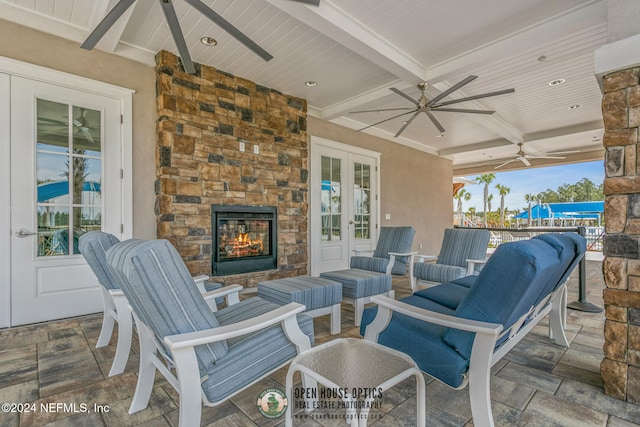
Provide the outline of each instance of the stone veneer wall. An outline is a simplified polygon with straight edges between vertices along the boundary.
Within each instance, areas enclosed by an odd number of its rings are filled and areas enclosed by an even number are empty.
[[[156,56],[157,96],[157,143],[156,158],[157,170],[156,193],[157,236],[172,241],[178,249],[192,274],[211,274],[212,244],[211,204],[261,206],[278,206],[278,269],[241,275],[213,277],[220,282],[254,286],[258,281],[307,273],[308,251],[307,230],[308,216],[308,146],[306,127],[306,101],[283,94],[277,91],[204,65],[196,64],[196,75],[186,75],[176,55],[163,51]],[[239,152],[239,142],[245,142],[245,152]],[[254,146],[259,146],[259,154],[254,154]]]
[[[634,403],[640,403],[640,193],[640,146],[638,136],[640,124],[640,68],[633,68],[611,74],[604,77],[603,84],[604,93],[602,106],[605,128],[603,143],[606,149],[604,190],[605,196],[606,237],[604,247],[603,272],[606,286],[604,297],[606,317],[604,354],[605,358],[601,364],[601,373],[607,394]]]

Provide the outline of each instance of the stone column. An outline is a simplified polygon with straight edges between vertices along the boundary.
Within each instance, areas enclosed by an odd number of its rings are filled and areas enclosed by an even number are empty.
[[[604,183],[606,228],[603,269],[606,288],[604,292],[605,309],[606,313],[604,359],[601,365],[601,374],[604,381],[606,394],[635,403],[640,403],[640,261],[639,257],[640,217],[640,192],[638,128],[640,124],[640,68],[631,68],[605,75],[603,79],[603,94],[602,108],[605,127],[603,142],[605,149],[605,179]]]
[[[604,294],[606,320],[605,325],[604,359],[600,366],[606,394],[634,403],[640,403],[640,180],[640,160],[638,128],[640,124],[640,36],[637,23],[640,18],[640,3],[636,0],[607,0],[608,22],[608,44],[597,50],[594,56],[594,70],[603,94],[602,109],[605,128],[603,143],[605,150],[605,204],[606,236],[604,244],[604,254],[603,271],[606,287]]]

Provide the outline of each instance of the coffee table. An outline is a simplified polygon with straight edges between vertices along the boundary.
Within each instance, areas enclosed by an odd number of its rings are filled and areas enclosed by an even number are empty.
[[[323,344],[303,352],[293,359],[286,376],[286,388],[289,399],[289,405],[286,412],[286,427],[292,427],[294,395],[304,395],[307,412],[316,407],[327,407],[317,400],[323,395],[316,385],[316,381],[329,388],[326,394],[339,398],[343,403],[339,405],[339,410],[346,409],[345,420],[353,427],[366,426],[370,409],[374,404],[374,400],[382,398],[384,392],[412,375],[416,377],[417,387],[417,426],[424,426],[426,422],[425,395],[425,383],[421,371],[410,357],[396,350],[368,341],[352,338],[341,338]],[[303,375],[303,388],[294,393],[293,378],[296,371]]]

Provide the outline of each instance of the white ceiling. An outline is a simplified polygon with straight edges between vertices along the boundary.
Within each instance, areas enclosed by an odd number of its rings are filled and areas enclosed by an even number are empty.
[[[417,116],[397,139],[394,135],[411,115],[393,119],[364,131],[420,150],[451,158],[456,174],[489,171],[518,152],[517,142],[523,142],[526,153],[544,150],[580,150],[560,162],[601,159],[603,129],[600,105],[601,95],[593,71],[593,51],[607,42],[607,0],[320,0],[320,7],[307,6],[291,0],[202,0],[275,57],[267,63],[208,20],[182,0],[172,0],[193,60],[308,100],[309,114],[357,130],[393,116],[403,111],[353,114],[349,111],[413,107],[412,103],[389,90],[392,86],[417,99],[421,95],[416,86],[421,80],[430,83],[426,95],[430,99],[471,74],[479,77],[444,100],[448,100],[515,87],[514,93],[455,104],[450,107],[495,110],[493,115],[433,112],[447,131],[441,135],[424,113]],[[0,17],[81,43],[117,0],[0,0]],[[158,1],[138,0],[107,33],[97,48],[153,65],[155,53],[162,49],[178,53]],[[218,40],[218,46],[206,47],[198,41],[204,34]],[[308,79],[319,83],[314,89],[303,85]],[[550,86],[549,81],[564,78],[565,84]],[[551,160],[531,160],[534,165],[550,164]],[[519,161],[500,170],[523,166]],[[573,110],[568,107],[578,104],[582,107]]]

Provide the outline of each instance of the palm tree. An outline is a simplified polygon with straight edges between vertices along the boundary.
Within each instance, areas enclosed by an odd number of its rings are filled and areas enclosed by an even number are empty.
[[[504,229],[505,223],[505,218],[504,199],[506,195],[510,192],[510,188],[504,185],[500,184],[496,184],[495,188],[499,191],[500,197],[500,224]]]
[[[464,227],[464,223],[462,213],[462,201],[469,201],[471,197],[471,193],[464,189],[460,189],[454,197],[457,201],[457,213],[459,220],[460,224],[459,225]]]
[[[525,200],[528,204],[528,217],[527,226],[530,227],[532,223],[532,203],[538,200],[538,196],[537,194],[529,193],[524,196]]]
[[[488,200],[489,195],[488,190],[489,185],[495,178],[495,174],[491,173],[487,174],[483,174],[475,178],[478,183],[484,184],[483,210],[483,222],[486,227],[486,216]]]

